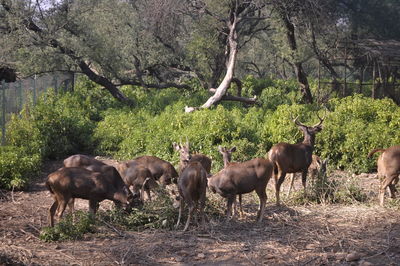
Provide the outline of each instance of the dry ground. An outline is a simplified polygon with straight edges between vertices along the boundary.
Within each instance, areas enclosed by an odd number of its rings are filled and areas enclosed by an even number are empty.
[[[224,223],[211,220],[205,231],[198,230],[195,226],[191,226],[188,232],[161,230],[146,230],[141,232],[119,231],[107,226],[98,229],[97,233],[86,236],[84,240],[49,243],[42,242],[38,238],[41,228],[47,225],[47,212],[52,200],[44,185],[46,175],[61,166],[61,162],[50,162],[44,168],[42,177],[31,185],[27,191],[10,193],[4,191],[0,193],[0,265],[153,265],[170,264],[193,265],[373,265],[400,265],[400,211],[395,208],[379,208],[374,200],[372,204],[295,206],[291,205],[276,207],[270,196],[264,220],[260,225],[254,222],[256,205],[253,201],[253,194],[244,198],[246,215],[229,223]],[[366,190],[371,190],[370,194],[375,197],[378,184],[373,174],[359,177],[361,183]],[[87,202],[79,201],[76,208],[87,209]],[[360,260],[346,261],[352,252]],[[103,202],[101,208],[108,208],[109,204]]]

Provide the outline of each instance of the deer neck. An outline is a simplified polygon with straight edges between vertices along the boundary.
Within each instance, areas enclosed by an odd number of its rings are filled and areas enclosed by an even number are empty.
[[[306,145],[311,147],[311,149],[313,149],[315,142],[315,135],[307,133],[304,134],[304,139],[302,143]]]

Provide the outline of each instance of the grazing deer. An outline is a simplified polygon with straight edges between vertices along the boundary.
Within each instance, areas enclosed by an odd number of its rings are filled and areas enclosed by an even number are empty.
[[[379,200],[382,207],[384,206],[384,196],[386,188],[389,187],[391,197],[395,199],[395,193],[397,192],[396,185],[399,181],[400,169],[400,145],[396,145],[398,146],[393,146],[386,149],[373,149],[368,155],[369,159],[374,153],[378,152],[382,152],[377,161],[378,175],[381,181],[379,192]]]
[[[153,177],[149,169],[139,164],[132,160],[130,161],[122,162],[117,165],[117,169],[121,176],[124,181],[129,188],[132,187],[134,196],[140,194],[140,199],[144,202],[144,191],[146,191],[147,197],[151,202],[150,189],[154,189],[158,187],[157,183]]]
[[[280,205],[280,187],[284,180],[287,173],[291,173],[302,172],[302,183],[305,191],[306,187],[306,179],[309,167],[312,161],[312,155],[315,142],[315,135],[322,130],[322,124],[325,118],[321,118],[318,116],[320,122],[313,126],[307,126],[299,122],[297,116],[293,121],[303,133],[304,137],[303,142],[297,144],[279,143],[273,146],[268,153],[268,157],[274,165],[274,172],[276,195],[276,204]]]
[[[316,177],[320,176],[320,177],[325,175],[327,169],[327,165],[328,159],[323,160],[318,156],[313,154],[312,157],[312,161],[308,169],[308,174],[311,178],[311,180],[315,180]],[[288,191],[288,196],[289,196],[294,185],[294,181],[296,174],[297,173],[292,173],[291,176],[291,180],[290,185]]]
[[[234,163],[223,169],[208,179],[208,188],[214,193],[219,193],[222,197],[227,198],[227,219],[230,219],[232,212],[232,206],[237,195],[249,193],[255,190],[259,198],[260,204],[259,210],[257,214],[257,219],[260,223],[263,217],[266,201],[267,200],[266,189],[267,184],[272,175],[274,166],[268,159],[260,158],[257,158],[241,163]]]
[[[202,226],[204,229],[205,223],[204,211],[206,196],[207,178],[208,174],[200,162],[196,161],[193,161],[188,163],[184,170],[182,172],[178,180],[178,188],[180,197],[176,198],[179,200],[179,213],[178,220],[176,226],[177,227],[179,226],[183,211],[185,202],[188,204],[189,212],[185,226],[183,231],[186,231],[189,225],[194,210],[198,209],[200,213]],[[200,207],[198,206],[200,203]]]
[[[125,184],[116,169],[112,166],[108,166],[111,170],[103,173],[99,172],[94,172],[84,168],[78,167],[63,167],[48,175],[46,182],[46,186],[54,198],[54,202],[49,210],[49,214],[50,226],[54,226],[54,215],[56,214],[59,221],[67,205],[67,203],[72,214],[73,211],[74,199],[77,198],[85,199],[89,200],[89,212],[94,215],[97,210],[99,202],[100,202],[106,199],[112,200],[117,206],[121,206],[128,209],[133,205],[134,197]]]
[[[218,150],[221,154],[223,158],[224,168],[226,168],[230,165],[235,164],[235,162],[231,162],[232,152],[234,152],[236,151],[236,147],[233,147],[229,149],[225,147],[220,146],[219,145]],[[238,195],[239,201],[239,209],[240,217],[244,216],[243,215],[242,204],[242,194],[240,194]],[[235,198],[234,205],[234,213],[235,215],[237,211],[236,200]]]
[[[129,162],[135,161],[134,162],[147,168],[151,173],[154,179],[159,181],[162,185],[167,185],[171,184],[172,181],[178,178],[178,174],[172,164],[166,161],[154,156],[140,156]]]
[[[201,154],[191,154],[190,151],[189,143],[187,140],[185,144],[180,143],[178,144],[174,142],[173,145],[174,149],[180,153],[179,173],[181,173],[187,165],[189,162],[193,162],[196,161],[200,162],[208,174],[210,174],[212,162],[210,158],[205,155]]]

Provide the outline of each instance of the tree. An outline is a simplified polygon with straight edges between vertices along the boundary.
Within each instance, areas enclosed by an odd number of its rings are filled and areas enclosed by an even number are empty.
[[[219,8],[215,8],[215,2],[209,1],[191,1],[195,9],[203,14],[210,19],[215,20],[216,25],[220,26],[218,30],[219,34],[226,37],[220,39],[224,45],[224,56],[218,55],[220,62],[222,57],[224,64],[220,64],[216,76],[222,73],[222,65],[226,69],[224,77],[217,88],[209,88],[213,94],[200,108],[209,108],[222,100],[228,100],[241,101],[250,104],[255,104],[256,98],[244,98],[239,96],[227,95],[227,91],[235,77],[234,73],[240,44],[239,41],[239,36],[243,37],[247,35],[250,39],[261,30],[266,30],[266,26],[259,26],[260,22],[265,19],[262,12],[264,5],[256,1],[225,0],[221,2]],[[187,108],[186,111],[192,111],[197,108]]]

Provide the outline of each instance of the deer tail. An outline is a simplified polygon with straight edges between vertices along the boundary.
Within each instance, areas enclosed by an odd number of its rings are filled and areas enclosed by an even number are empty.
[[[372,157],[373,154],[377,152],[383,152],[387,149],[383,149],[377,148],[379,149],[375,149],[371,151],[370,151],[367,157],[369,158]]]

